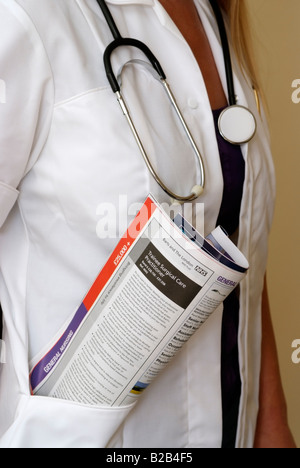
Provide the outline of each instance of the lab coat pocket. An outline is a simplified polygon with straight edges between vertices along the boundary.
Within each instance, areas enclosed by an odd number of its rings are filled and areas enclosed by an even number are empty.
[[[114,434],[124,421],[134,405],[113,408],[107,407],[95,407],[78,404],[71,402],[47,397],[31,396],[23,396],[20,402],[18,416],[14,423],[1,441],[0,446],[4,448],[105,448]]]

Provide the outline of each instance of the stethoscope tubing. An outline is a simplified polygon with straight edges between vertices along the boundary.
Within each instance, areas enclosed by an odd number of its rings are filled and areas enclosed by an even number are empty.
[[[235,90],[233,73],[232,62],[229,44],[227,33],[223,16],[219,6],[216,0],[210,0],[210,3],[215,15],[217,22],[222,46],[226,76],[226,80],[227,84],[229,105],[233,106],[237,104],[237,100]]]
[[[108,25],[115,41],[108,46],[105,53],[105,67],[112,88],[114,92],[119,91],[119,86],[113,75],[110,62],[110,56],[115,49],[121,46],[132,46],[141,49],[148,58],[151,63],[161,76],[163,79],[167,79],[160,64],[154,55],[144,43],[135,39],[123,38],[105,1],[103,0],[97,0],[97,2],[102,11]],[[216,0],[209,0],[217,21],[222,45],[226,75],[229,104],[232,105],[236,105],[236,98],[230,49],[224,20],[218,4]]]
[[[159,62],[149,48],[142,42],[138,40],[130,38],[124,38],[120,37],[120,38],[115,39],[112,43],[108,45],[104,53],[103,59],[107,77],[109,81],[111,87],[114,93],[120,92],[120,87],[117,79],[113,71],[111,61],[111,56],[114,51],[118,48],[126,46],[134,47],[142,51],[148,59],[153,67],[159,75],[161,80],[166,80],[166,76]]]
[[[190,132],[169,85],[162,67],[157,59],[148,47],[142,42],[138,40],[130,38],[123,38],[120,33],[112,16],[111,13],[104,0],[96,0],[103,13],[114,39],[107,47],[104,52],[103,58],[106,74],[112,90],[116,96],[123,113],[127,120],[144,160],[149,171],[164,192],[168,194],[172,200],[180,201],[180,203],[191,202],[200,197],[205,185],[205,174],[203,160],[200,152]],[[157,174],[146,152],[132,119],[127,105],[122,95],[119,82],[113,70],[111,58],[112,54],[116,49],[125,46],[129,46],[134,47],[142,51],[147,58],[158,75],[158,78],[164,87],[169,99],[173,106],[187,136],[198,159],[199,169],[200,184],[193,187],[189,196],[185,196],[179,195],[170,190]]]
[[[147,166],[150,172],[156,181],[165,192],[174,200],[181,202],[190,202],[196,200],[202,194],[205,184],[205,175],[203,159],[199,150],[178,107],[174,96],[167,81],[166,76],[161,65],[155,56],[147,46],[141,41],[131,38],[123,38],[107,5],[105,0],[96,0],[99,6],[111,31],[114,40],[109,44],[105,50],[103,58],[106,74],[111,88],[115,95],[127,120]],[[114,51],[119,48],[124,46],[137,48],[145,55],[157,74],[159,80],[163,85],[181,123],[197,157],[199,166],[199,170],[200,184],[194,186],[189,196],[181,196],[176,194],[166,186],[155,171],[141,141],[121,92],[120,84],[113,70],[111,57]],[[221,10],[218,4],[217,0],[209,0],[217,21],[222,45],[224,60],[228,93],[229,105],[220,116],[218,124],[220,133],[224,139],[233,144],[239,145],[250,141],[254,136],[256,129],[256,121],[254,116],[250,110],[242,106],[237,105],[237,97],[235,93],[234,81],[230,49],[225,24]],[[228,127],[228,117],[232,119],[231,123]],[[245,122],[244,128],[240,126],[241,122]]]

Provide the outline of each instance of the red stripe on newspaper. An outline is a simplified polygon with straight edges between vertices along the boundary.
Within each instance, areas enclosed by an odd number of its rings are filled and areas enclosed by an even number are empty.
[[[102,270],[85,298],[83,303],[88,311],[90,310],[96,301],[99,295],[111,277],[120,262],[138,236],[146,225],[157,208],[157,206],[149,196],[136,217],[129,227],[127,231],[121,239],[117,246]]]

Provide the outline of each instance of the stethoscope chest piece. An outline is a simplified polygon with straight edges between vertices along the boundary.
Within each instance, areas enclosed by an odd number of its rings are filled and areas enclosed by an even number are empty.
[[[223,111],[220,115],[218,123],[220,133],[225,140],[231,143],[236,145],[240,145],[249,142],[253,137],[255,135],[257,126],[255,117],[250,110],[245,107],[237,105],[232,105],[223,110]]]

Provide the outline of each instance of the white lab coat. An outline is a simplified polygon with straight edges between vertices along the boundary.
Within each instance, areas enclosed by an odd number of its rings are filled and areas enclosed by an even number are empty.
[[[217,311],[190,341],[167,369],[147,390],[135,408],[100,408],[29,395],[29,361],[42,350],[74,312],[116,243],[116,238],[100,239],[99,224],[102,202],[119,207],[119,193],[128,204],[140,202],[151,192],[162,202],[169,201],[149,174],[107,82],[102,63],[102,55],[111,35],[95,0],[0,0],[0,75],[1,83],[0,124],[0,298],[4,313],[4,338],[6,346],[6,363],[1,366],[0,393],[0,447],[220,447],[222,435],[220,372],[220,345],[222,310]],[[262,289],[267,257],[267,240],[273,213],[274,191],[274,174],[266,129],[256,110],[252,89],[235,66],[235,82],[240,104],[249,106],[258,119],[258,131],[254,140],[242,148],[246,164],[246,178],[242,205],[239,246],[250,262],[250,272],[241,286],[241,306],[239,342],[242,391],[236,446],[252,447],[258,407],[261,327],[260,318]],[[204,156],[207,177],[205,194],[200,200],[205,206],[205,233],[214,228],[222,199],[223,182],[210,105],[201,73],[188,45],[157,0],[109,0],[108,4],[123,35],[140,39],[150,47],[160,60],[186,119]],[[167,137],[161,146],[163,150],[158,167],[161,175],[171,187],[185,194],[196,181],[195,160],[186,161],[174,141]],[[225,90],[226,83],[222,53],[216,23],[207,0],[195,0],[212,48]],[[140,84],[149,93],[143,94],[144,101],[151,104],[155,85],[142,71],[137,82],[126,84],[147,148],[153,144],[139,107]],[[115,66],[133,56],[128,49],[116,55]],[[150,113],[164,129],[165,120],[160,113],[150,109]],[[122,234],[126,226],[119,226],[117,234]],[[128,77],[135,73],[128,67]],[[172,151],[164,149],[172,144]]]

